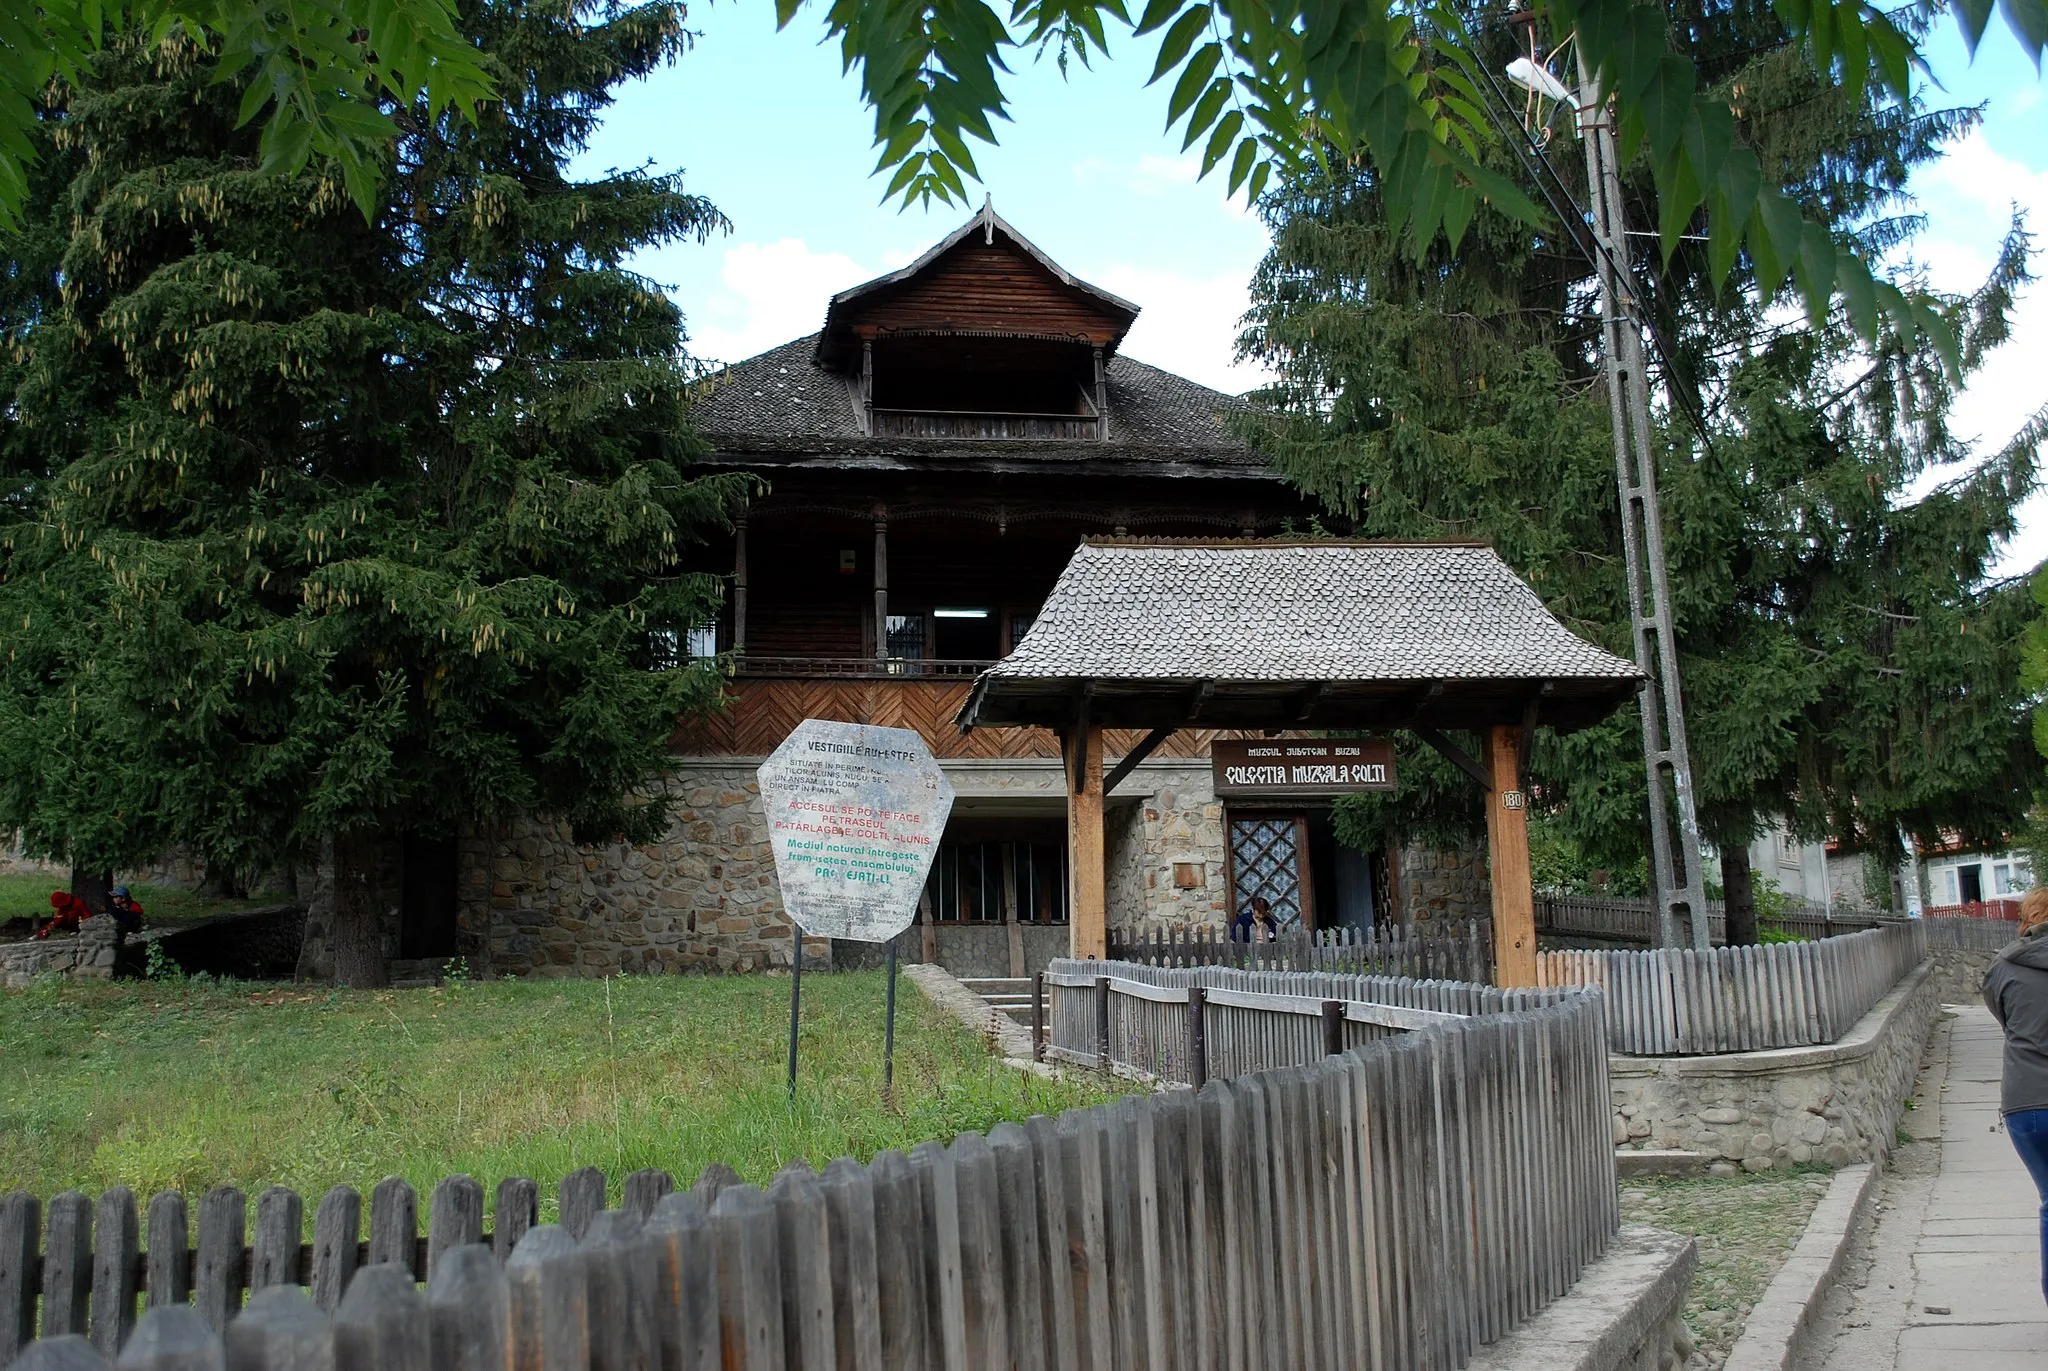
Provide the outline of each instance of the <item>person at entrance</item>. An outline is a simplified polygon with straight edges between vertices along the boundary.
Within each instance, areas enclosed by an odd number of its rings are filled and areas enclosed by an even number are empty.
[[[2009,1136],[2041,1195],[2040,1230],[2044,1300],[2048,1300],[2048,887],[2029,890],[2021,901],[2020,938],[1999,952],[1985,974],[1982,987],[1983,1000],[2005,1033],[2000,1110]]]
[[[1269,900],[1262,896],[1254,896],[1248,908],[1241,912],[1233,926],[1232,935],[1234,940],[1255,943],[1264,943],[1277,941],[1279,928]]]

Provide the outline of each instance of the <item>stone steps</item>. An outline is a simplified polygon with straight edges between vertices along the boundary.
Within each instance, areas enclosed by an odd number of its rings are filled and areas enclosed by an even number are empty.
[[[1030,1024],[1033,981],[1029,978],[961,978],[961,984],[982,997],[993,1009],[1005,1014],[1014,1021],[1028,1028]]]

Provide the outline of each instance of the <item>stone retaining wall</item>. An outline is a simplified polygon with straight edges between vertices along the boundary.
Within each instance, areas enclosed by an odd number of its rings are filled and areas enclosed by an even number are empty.
[[[1982,980],[1995,953],[1989,950],[1936,947],[1932,952],[1937,1002],[1945,1004],[1980,1004]]]
[[[1710,1170],[1722,1175],[1818,1161],[1835,1167],[1882,1158],[1890,1149],[1940,1002],[1932,957],[1884,997],[1848,1034],[1834,1044],[1712,1056],[1659,1058],[1610,1057],[1616,1147],[1688,1150],[1716,1158]]]
[[[55,975],[71,979],[110,979],[114,973],[116,957],[115,930],[111,918],[97,917],[83,921],[76,936],[0,944],[0,988],[21,989],[39,975]]]
[[[1698,1257],[1697,1239],[1636,1225],[1623,1225],[1604,1256],[1589,1266],[1567,1294],[1543,1308],[1525,1323],[1475,1351],[1467,1371],[1684,1371],[1697,1348],[1683,1316]]]

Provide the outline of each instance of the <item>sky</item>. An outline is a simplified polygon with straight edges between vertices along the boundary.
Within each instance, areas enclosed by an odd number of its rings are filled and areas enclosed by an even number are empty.
[[[730,219],[733,231],[706,244],[674,244],[643,255],[634,265],[670,290],[685,312],[695,357],[731,362],[817,330],[830,294],[907,263],[966,219],[986,190],[1000,215],[1070,271],[1143,307],[1122,349],[1132,356],[1232,393],[1259,383],[1261,373],[1233,357],[1250,278],[1269,245],[1264,225],[1226,193],[1220,175],[1198,180],[1199,160],[1163,131],[1164,92],[1144,87],[1153,44],[1112,39],[1112,59],[1063,78],[1052,62],[1017,54],[1009,83],[1013,123],[998,126],[999,145],[975,150],[983,177],[972,204],[902,210],[880,202],[884,181],[873,177],[872,125],[853,77],[842,75],[836,46],[820,45],[821,11],[813,5],[778,35],[770,4],[725,0],[692,9],[697,48],[673,67],[623,88],[579,167],[586,172],[642,165],[684,172],[688,188],[711,199]],[[2015,208],[2029,215],[2037,238],[2037,274],[2048,277],[2048,89],[1997,17],[1972,61],[1950,25],[1930,39],[1928,56],[1939,104],[1985,104],[1983,126],[1913,182],[1929,224],[1913,251],[1937,289],[1961,291],[1982,283]],[[2013,339],[1977,373],[1955,410],[1955,429],[1993,451],[2048,401],[2048,280],[2023,294]],[[2048,559],[2048,493],[2032,500],[2002,569],[2016,572]],[[1921,489],[1955,473],[1930,471]]]

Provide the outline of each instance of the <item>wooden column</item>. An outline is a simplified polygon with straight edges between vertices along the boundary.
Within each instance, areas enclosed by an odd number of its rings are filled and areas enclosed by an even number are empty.
[[[874,520],[873,585],[875,658],[879,661],[888,658],[887,632],[888,598],[887,547],[887,507],[878,505]]]
[[[1536,984],[1536,946],[1526,804],[1520,777],[1520,727],[1500,724],[1487,730],[1485,765],[1492,779],[1487,798],[1488,845],[1495,941],[1496,983],[1503,987],[1524,987]]]
[[[744,656],[746,643],[748,586],[747,547],[747,515],[743,512],[735,518],[735,552],[733,598],[733,629],[731,647],[736,656]]]
[[[1070,955],[1076,958],[1106,958],[1106,876],[1104,847],[1103,740],[1101,729],[1084,724],[1068,730],[1064,746],[1067,783]]]
[[[1025,954],[1022,930],[1018,917],[1016,890],[1017,865],[1015,843],[1002,843],[1000,906],[1008,939],[1009,977],[1020,978],[1025,975]]]
[[[873,416],[873,364],[872,339],[862,339],[862,369],[860,393],[861,401],[861,422],[863,435],[872,435],[874,431]]]
[[[1109,436],[1109,418],[1106,382],[1106,370],[1102,347],[1095,347],[1093,351],[1093,397],[1097,412],[1096,438],[1105,442]]]

